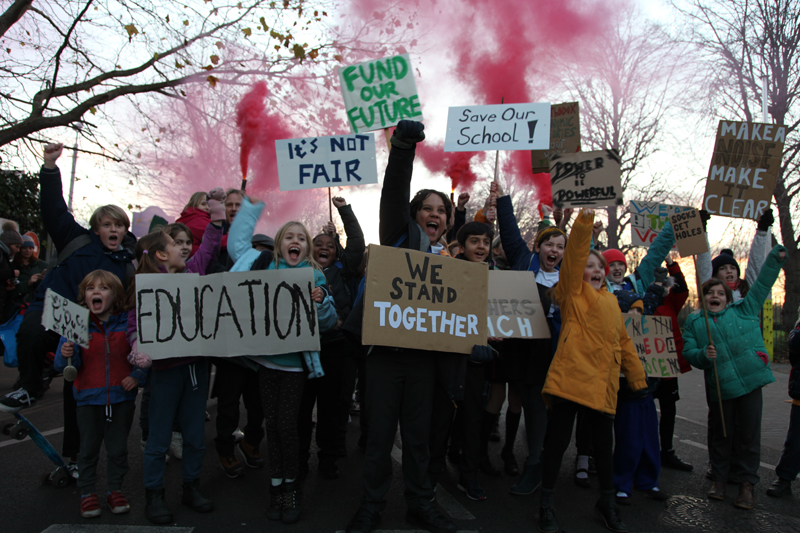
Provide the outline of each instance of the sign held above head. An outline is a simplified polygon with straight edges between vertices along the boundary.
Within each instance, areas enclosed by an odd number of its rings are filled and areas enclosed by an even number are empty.
[[[706,236],[699,211],[695,209],[692,209],[671,215],[670,220],[674,233],[677,246],[681,257],[687,257],[704,253],[709,251]]]
[[[560,155],[555,155],[550,158],[550,172],[553,203],[556,208],[576,207],[581,208],[589,208],[622,205],[621,170],[621,160],[616,149]]]
[[[550,141],[549,149],[543,150],[532,150],[532,173],[544,173],[549,172],[551,156],[580,152],[580,118],[578,101],[569,103],[555,104],[551,106]]]
[[[654,202],[630,200],[628,212],[631,214],[631,233],[632,239],[631,244],[634,246],[649,247],[655,238],[661,231],[671,215],[692,209],[692,208]],[[677,246],[673,244],[673,250],[677,250]]]
[[[378,183],[375,138],[372,133],[280,140],[275,140],[280,188],[281,191],[289,191],[342,186],[373,184]]]
[[[464,152],[502,150],[544,150],[550,147],[550,103],[522,103],[510,104],[450,107],[448,112],[447,129],[444,152]]]
[[[782,162],[782,157],[787,131],[786,126],[748,122],[741,122],[720,120],[718,127],[716,140],[708,175],[703,203],[703,208],[711,214],[730,217],[757,220],[770,205]]]
[[[423,120],[420,103],[409,54],[403,54],[370,61],[345,67],[339,67],[338,72],[346,111],[352,132],[357,133],[379,130],[396,125],[401,120],[407,119],[419,121]]]

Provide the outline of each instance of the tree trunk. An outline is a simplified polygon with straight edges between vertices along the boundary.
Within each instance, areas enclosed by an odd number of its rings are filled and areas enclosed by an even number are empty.
[[[609,249],[620,249],[620,240],[619,229],[620,223],[617,206],[608,207],[608,215],[607,240]]]
[[[0,15],[0,38],[4,35],[10,27],[14,25],[24,14],[31,6],[34,0],[16,0],[13,4],[8,7],[7,10]]]
[[[788,258],[784,266],[785,282],[785,298],[783,310],[783,324],[778,326],[785,331],[790,331],[795,322],[800,304],[800,250],[796,241],[794,223],[792,219],[791,200],[785,188],[785,183],[782,173],[774,191],[774,197],[778,213],[778,217],[783,244],[787,249]]]

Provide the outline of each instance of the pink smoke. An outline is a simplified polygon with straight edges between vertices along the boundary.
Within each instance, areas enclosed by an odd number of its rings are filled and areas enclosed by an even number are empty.
[[[451,186],[453,191],[460,187],[464,191],[469,191],[476,182],[478,178],[471,166],[473,159],[481,157],[481,152],[455,152],[447,153],[443,151],[443,145],[424,142],[417,145],[416,156],[431,173],[438,174],[442,173],[451,179]]]
[[[267,120],[267,115],[265,107],[265,99],[268,94],[266,82],[262,80],[256,83],[251,90],[246,93],[236,107],[236,125],[240,132],[241,137],[240,144],[240,164],[243,180],[247,179],[249,156],[254,145],[258,142],[263,130],[262,126]]]

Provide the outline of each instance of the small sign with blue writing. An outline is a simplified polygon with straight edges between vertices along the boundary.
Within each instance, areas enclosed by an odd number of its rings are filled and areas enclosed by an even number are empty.
[[[282,140],[275,140],[276,148],[280,190],[288,191],[370,184],[378,183],[375,141],[373,133],[366,133]]]

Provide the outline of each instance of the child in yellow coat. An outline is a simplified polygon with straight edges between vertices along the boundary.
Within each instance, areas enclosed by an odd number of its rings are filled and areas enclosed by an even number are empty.
[[[556,353],[550,366],[542,393],[550,409],[542,459],[543,475],[539,528],[543,532],[554,532],[559,529],[553,510],[554,490],[564,452],[570,443],[574,421],[578,412],[582,412],[590,425],[601,496],[595,507],[600,512],[608,529],[618,532],[627,532],[614,499],[613,468],[613,419],[616,409],[620,370],[624,373],[634,391],[647,387],[644,370],[626,330],[616,297],[607,291],[604,281],[608,269],[602,254],[590,249],[594,211],[583,209],[574,223],[563,258],[559,282],[552,291],[560,309],[563,323]]]

